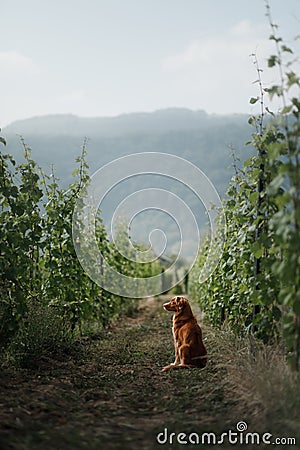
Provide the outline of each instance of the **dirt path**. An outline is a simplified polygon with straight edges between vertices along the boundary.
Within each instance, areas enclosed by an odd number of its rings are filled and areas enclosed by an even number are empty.
[[[0,445],[1,450],[74,450],[127,449],[182,448],[182,444],[160,445],[156,444],[156,436],[166,428],[171,432],[199,433],[213,431],[220,432],[229,427],[233,427],[240,420],[236,400],[227,397],[224,381],[224,369],[218,367],[218,360],[213,354],[213,333],[208,327],[203,330],[210,356],[207,369],[161,372],[162,366],[173,361],[173,346],[171,334],[171,315],[162,309],[163,297],[143,303],[136,318],[126,318],[122,322],[92,339],[83,339],[78,345],[78,351],[60,361],[51,359],[44,361],[37,370],[31,371],[4,373],[0,374],[0,424],[1,428]]]

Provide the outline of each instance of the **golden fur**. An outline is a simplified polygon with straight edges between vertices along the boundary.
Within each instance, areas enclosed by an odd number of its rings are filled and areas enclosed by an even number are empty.
[[[165,371],[172,369],[191,368],[201,368],[205,367],[207,360],[207,352],[202,339],[202,331],[195,317],[192,312],[189,302],[185,297],[176,296],[171,299],[171,301],[163,305],[164,309],[168,311],[174,311],[173,322],[173,333],[175,352],[175,359],[174,363],[164,367],[162,370]]]

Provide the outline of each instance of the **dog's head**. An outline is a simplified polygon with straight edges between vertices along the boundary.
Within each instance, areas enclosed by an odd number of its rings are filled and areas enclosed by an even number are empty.
[[[168,302],[164,304],[163,303],[163,308],[168,311],[173,311],[178,313],[179,312],[183,311],[188,304],[189,303],[188,301],[185,297],[175,296]]]

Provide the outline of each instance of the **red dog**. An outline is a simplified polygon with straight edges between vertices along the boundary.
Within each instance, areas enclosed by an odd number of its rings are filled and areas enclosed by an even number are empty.
[[[207,362],[207,352],[202,340],[202,332],[192,311],[188,300],[184,297],[178,297],[180,296],[171,298],[171,301],[163,305],[164,309],[168,311],[174,311],[175,313],[173,317],[173,332],[175,351],[175,359],[174,363],[164,367],[161,371],[166,371],[171,369],[192,368],[204,368]]]

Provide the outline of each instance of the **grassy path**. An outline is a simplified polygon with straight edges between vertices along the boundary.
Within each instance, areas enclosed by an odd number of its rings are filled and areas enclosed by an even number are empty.
[[[161,372],[162,366],[173,361],[173,346],[171,334],[171,315],[162,309],[163,297],[144,302],[135,318],[125,318],[122,322],[101,334],[79,342],[75,354],[58,360],[50,359],[42,362],[41,366],[33,371],[2,373],[0,377],[0,421],[1,427],[0,446],[1,450],[67,450],[134,449],[177,448],[188,447],[177,444],[163,446],[156,444],[156,436],[166,428],[171,432],[199,433],[213,431],[220,433],[227,428],[234,428],[237,421],[248,419],[241,416],[241,406],[227,388],[225,369],[219,366],[212,329],[204,327],[204,336],[211,359],[204,370],[188,370]]]

